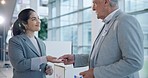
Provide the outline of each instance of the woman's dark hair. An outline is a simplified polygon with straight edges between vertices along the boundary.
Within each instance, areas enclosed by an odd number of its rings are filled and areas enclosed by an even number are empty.
[[[20,12],[18,16],[18,19],[14,22],[12,30],[13,36],[19,35],[23,33],[25,33],[25,26],[24,25],[28,23],[29,22],[27,22],[30,17],[31,13],[36,11],[32,10],[34,9],[29,8],[27,9],[25,9]]]

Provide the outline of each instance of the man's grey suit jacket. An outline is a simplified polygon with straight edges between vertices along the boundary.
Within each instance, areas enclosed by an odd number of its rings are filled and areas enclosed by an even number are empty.
[[[23,34],[24,35],[19,35],[12,37],[9,41],[9,56],[11,63],[13,67],[13,78],[46,78],[45,75],[44,71],[46,64],[42,64],[41,67],[40,65],[41,71],[33,70],[31,70],[31,58],[40,57],[40,56],[44,56],[46,51],[45,52],[46,48],[45,50],[45,44],[41,41],[38,39],[37,38],[37,42],[38,42],[41,53],[41,55],[39,55],[36,49],[30,40],[27,36]]]
[[[133,16],[126,14],[125,14],[119,10],[120,11],[117,11],[110,21],[108,25],[110,25],[109,31],[108,31],[104,37],[100,37],[102,38],[100,43],[94,43],[97,44],[93,47],[90,55],[86,54],[81,54],[75,55],[75,62],[74,67],[78,67],[85,66],[89,65],[90,68],[94,68],[94,74],[95,78],[139,78],[139,74],[138,71],[142,68],[143,64],[144,57],[143,46],[143,34],[140,26],[138,22]],[[95,53],[93,57],[92,55],[93,51]],[[100,33],[99,36],[101,36]],[[94,58],[89,58],[92,57]]]

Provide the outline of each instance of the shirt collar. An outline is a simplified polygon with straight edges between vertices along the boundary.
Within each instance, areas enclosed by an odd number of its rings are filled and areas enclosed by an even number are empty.
[[[111,20],[113,16],[119,9],[116,9],[116,10],[110,13],[103,21],[106,25],[110,20]]]

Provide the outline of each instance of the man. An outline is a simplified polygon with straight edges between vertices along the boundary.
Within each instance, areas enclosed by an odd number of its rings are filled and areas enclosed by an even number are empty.
[[[65,65],[66,64],[73,64],[75,68],[76,67],[80,67],[89,65],[89,69],[86,71],[80,73],[83,77],[84,78],[139,78],[139,76],[138,71],[142,68],[144,57],[143,59],[144,54],[143,49],[143,34],[140,26],[138,22],[135,18],[130,15],[124,13],[119,10],[118,5],[118,0],[93,0],[93,10],[96,11],[97,17],[98,19],[102,19],[105,24],[104,25],[104,26],[98,35],[93,45],[90,55],[85,54],[81,54],[71,55],[69,54],[61,56],[60,58],[63,59]]]

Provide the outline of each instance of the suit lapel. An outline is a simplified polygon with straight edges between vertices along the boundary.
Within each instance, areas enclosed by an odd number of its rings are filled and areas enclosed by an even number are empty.
[[[105,33],[103,30],[103,33],[99,36],[101,36],[100,39],[99,43],[97,43],[97,47],[95,49],[94,47],[95,54],[93,55],[96,55],[92,57],[96,57],[94,58],[95,62],[94,60],[95,63],[97,59],[95,59],[98,57],[99,53],[99,51],[104,40],[106,35],[107,35],[109,31],[113,25],[117,18],[121,13],[120,9],[119,12],[118,10],[107,25],[109,25],[105,27],[108,27]],[[103,34],[103,35],[102,36],[102,34]],[[96,49],[98,50],[95,50]]]
[[[99,37],[101,33],[105,26],[103,26],[100,31],[95,40],[92,47],[90,55],[91,56],[95,45],[97,40],[98,40]]]
[[[23,33],[22,37],[25,41],[26,45],[38,56],[40,56],[37,50],[29,38],[24,34]]]
[[[103,33],[104,34],[100,36],[102,36],[102,38],[99,44],[101,45],[105,37],[106,36],[113,25],[117,18],[121,13],[120,9],[119,11],[117,11],[110,21],[106,27],[107,27],[107,31],[106,29]]]

